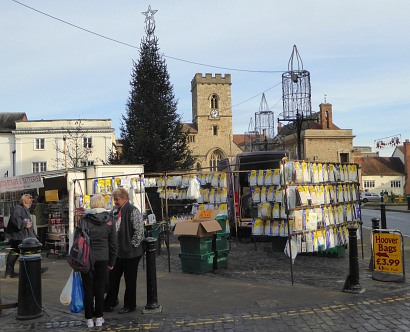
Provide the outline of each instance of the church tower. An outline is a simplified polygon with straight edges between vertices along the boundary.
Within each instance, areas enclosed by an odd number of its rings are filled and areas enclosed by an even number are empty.
[[[238,146],[233,142],[231,98],[231,75],[226,73],[224,77],[220,74],[205,74],[205,78],[202,74],[197,73],[191,81],[192,105],[192,126],[185,125],[185,129],[189,128],[189,146],[196,158],[196,169],[205,168],[215,170],[219,160],[226,158],[232,159],[238,153],[242,152]]]

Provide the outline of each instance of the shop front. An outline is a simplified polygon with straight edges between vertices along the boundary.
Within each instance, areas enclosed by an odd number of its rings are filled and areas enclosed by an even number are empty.
[[[107,201],[107,209],[112,208],[111,191],[117,186],[124,186],[129,189],[131,202],[144,212],[145,206],[145,199],[141,185],[144,171],[142,165],[103,165],[63,170],[51,171],[8,178],[0,180],[0,243],[6,245],[7,241],[5,230],[12,210],[19,202],[22,194],[30,194],[34,198],[31,210],[36,232],[39,233],[41,227],[45,228],[45,235],[42,242],[43,247],[47,250],[47,254],[65,255],[73,239],[75,224],[84,209],[88,208],[87,203],[92,195],[98,193],[104,194]],[[36,219],[41,219],[45,221],[45,225],[36,225]],[[37,209],[41,215],[35,215],[36,206],[44,205],[43,209]]]

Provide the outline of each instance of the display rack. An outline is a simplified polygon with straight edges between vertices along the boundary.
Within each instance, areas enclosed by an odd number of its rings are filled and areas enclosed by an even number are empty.
[[[63,202],[53,202],[48,204],[46,211],[48,223],[48,231],[45,246],[47,250],[47,257],[50,255],[57,255],[58,258],[63,257],[67,254],[68,248],[68,234],[67,230],[68,226],[68,208],[64,206]]]
[[[144,176],[146,181],[145,186],[150,187],[157,187],[157,191],[161,200],[161,206],[163,213],[163,219],[167,220],[171,218],[174,222],[180,220],[186,220],[186,217],[194,215],[197,210],[218,210],[220,214],[227,215],[227,187],[226,174],[223,172],[186,172],[188,173],[170,174],[164,174],[150,179],[148,175]],[[199,193],[197,197],[190,196],[190,182],[194,180],[199,181]],[[172,218],[176,216],[185,216],[181,218]]]
[[[285,164],[285,171],[290,178],[286,182],[286,197],[289,210],[289,218],[291,225],[291,236],[296,240],[299,253],[307,253],[318,252],[340,246],[346,246],[348,241],[347,225],[361,221],[361,215],[359,195],[358,168],[356,164],[320,163],[311,163],[303,161],[293,161]]]
[[[346,248],[348,244],[348,233],[347,226],[352,225],[358,226],[358,237],[361,241],[362,253],[363,257],[363,247],[361,213],[359,194],[359,188],[358,164],[325,163],[300,161],[288,161],[284,158],[281,169],[285,192],[284,203],[287,210],[289,237],[284,251],[289,257],[292,283],[293,285],[293,262],[298,254],[317,254],[321,256],[330,253],[329,257],[340,257],[340,248]]]
[[[257,248],[256,243],[272,241],[272,249],[275,251],[282,251],[288,235],[287,218],[286,211],[283,202],[284,190],[280,178],[280,168],[276,169],[256,170],[248,171],[248,183],[250,187],[250,191],[243,196],[241,207],[243,211],[241,215],[246,215],[250,213],[252,230],[251,234],[251,238],[255,245],[255,251]],[[241,221],[244,222],[244,217]]]
[[[247,171],[240,202],[240,212],[242,226],[246,220],[251,228],[251,237],[256,246],[256,241],[272,241],[272,250],[281,252],[284,248],[289,238],[296,241],[297,253],[339,253],[341,247],[345,248],[348,240],[347,226],[361,220],[359,193],[358,168],[356,164],[323,163],[319,162],[291,161],[285,158],[279,168],[254,170]]]

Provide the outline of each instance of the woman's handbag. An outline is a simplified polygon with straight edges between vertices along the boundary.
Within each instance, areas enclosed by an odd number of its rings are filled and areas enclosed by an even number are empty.
[[[80,272],[73,272],[73,281],[72,288],[71,303],[70,308],[71,312],[76,313],[77,313],[81,312],[84,308],[84,293],[81,276]]]

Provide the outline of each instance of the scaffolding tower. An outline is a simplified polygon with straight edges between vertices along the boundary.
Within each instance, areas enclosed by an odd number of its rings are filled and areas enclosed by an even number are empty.
[[[270,111],[266,99],[265,95],[263,92],[259,110],[259,111],[255,113],[255,121],[251,118],[249,123],[248,132],[245,133],[245,151],[256,151],[271,150],[273,149],[274,129],[274,112]]]
[[[245,140],[244,144],[245,148],[245,152],[249,152],[254,151],[254,146],[255,142],[257,139],[258,135],[256,131],[255,130],[254,121],[253,123],[253,118],[250,118],[250,121],[248,126],[248,130],[245,134],[244,140]]]

